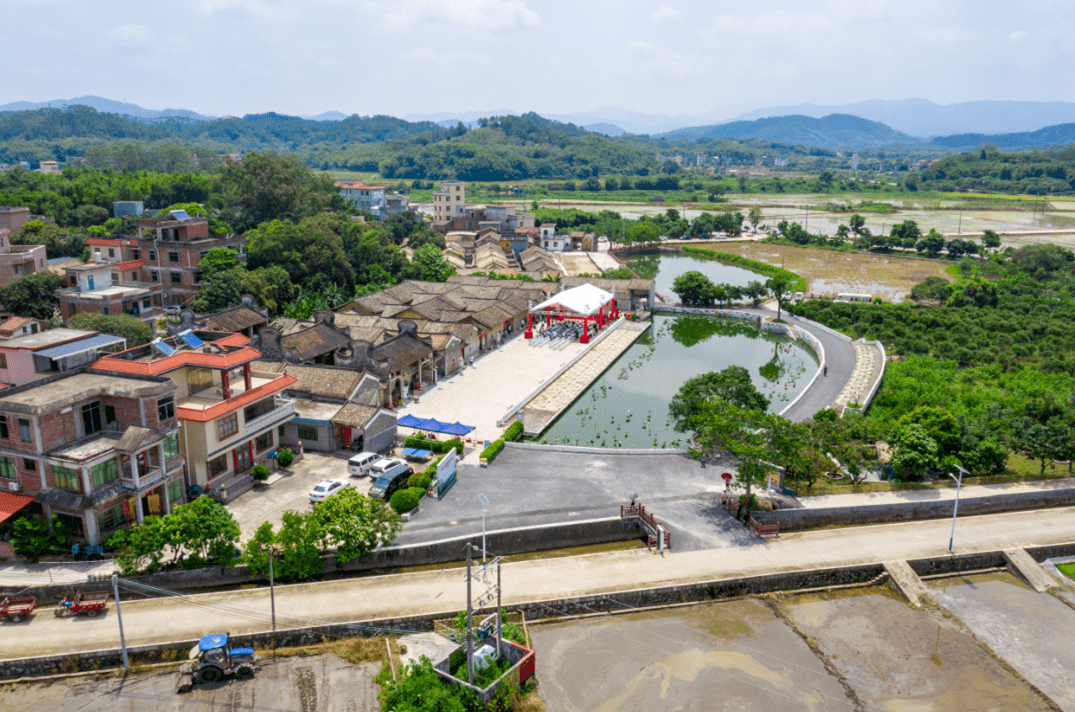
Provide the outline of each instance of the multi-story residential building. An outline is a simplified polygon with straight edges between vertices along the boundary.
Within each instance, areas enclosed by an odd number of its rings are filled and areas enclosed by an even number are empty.
[[[570,244],[570,235],[562,233],[556,233],[556,223],[545,223],[540,226],[540,247],[550,252],[557,252],[566,250]]]
[[[464,216],[466,203],[465,198],[465,181],[441,181],[440,190],[433,193],[434,217],[434,223],[446,222]]]
[[[57,161],[44,160],[39,162],[39,172],[45,174],[60,174],[60,167]]]
[[[94,362],[102,354],[120,351],[126,348],[126,339],[93,331],[60,328],[36,331],[0,339],[0,384],[19,385],[76,369]],[[34,320],[16,318],[8,321],[20,320],[30,322]],[[32,329],[37,323],[26,325]]]
[[[136,377],[83,370],[4,390],[0,399],[0,489],[34,496],[26,511],[50,518],[55,515],[72,527],[80,539],[96,545],[116,530],[142,520],[146,514],[169,513],[174,505],[184,502],[183,458],[180,452],[175,402],[176,384],[161,377]]]
[[[140,376],[164,376],[176,385],[176,411],[181,427],[181,448],[186,458],[188,483],[209,489],[216,498],[226,502],[251,488],[254,482],[250,470],[260,459],[277,450],[282,425],[296,416],[293,404],[281,395],[296,379],[285,374],[255,370],[251,366],[262,354],[249,345],[249,340],[240,334],[206,331],[192,331],[101,358],[94,369]]]
[[[12,245],[10,240],[12,232],[9,228],[3,227],[0,231],[0,287],[5,286],[14,280],[47,269],[46,245]]]
[[[246,259],[243,251],[244,239],[241,235],[217,235],[209,231],[208,219],[191,217],[180,209],[167,214],[135,220],[139,235],[133,240],[122,240],[125,260],[141,260],[148,275],[147,282],[161,285],[164,306],[187,306],[194,300],[202,285],[198,265],[209,249],[223,247],[237,250],[242,261]]]
[[[5,228],[9,229],[11,233],[16,234],[20,232],[25,224],[30,220],[30,211],[28,207],[16,207],[0,206],[0,229]]]
[[[384,210],[387,206],[386,190],[384,186],[370,186],[356,181],[339,181],[335,184],[344,198],[353,203],[359,208],[373,212],[375,216],[381,217],[378,213]]]
[[[147,321],[155,319],[162,314],[162,288],[160,284],[142,282],[143,264],[140,259],[127,262],[113,262],[103,261],[65,267],[64,274],[68,287],[57,290],[62,318],[69,319],[81,313],[128,314]]]

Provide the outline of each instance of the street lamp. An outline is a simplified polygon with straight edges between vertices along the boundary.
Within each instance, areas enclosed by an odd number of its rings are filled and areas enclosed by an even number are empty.
[[[959,477],[957,478],[950,473],[947,473],[949,477],[957,482],[957,493],[954,507],[953,516],[952,528],[950,536],[949,549],[948,547],[949,552],[952,552],[953,545],[955,524],[958,511],[959,498],[962,478],[967,472],[963,467],[954,463],[954,467],[959,470]]]
[[[486,513],[486,507],[489,503],[488,499],[486,498],[484,494],[479,494],[478,498],[482,506],[483,515],[482,516],[483,527],[482,542],[483,566],[483,571],[486,566],[486,527],[485,523]]]

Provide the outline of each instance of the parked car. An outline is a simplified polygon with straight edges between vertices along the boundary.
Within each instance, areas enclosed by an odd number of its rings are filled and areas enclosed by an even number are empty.
[[[349,474],[356,477],[371,474],[371,467],[382,459],[378,454],[369,452],[361,452],[349,458],[348,465]]]
[[[387,502],[397,490],[405,487],[408,480],[413,471],[409,466],[405,466],[405,470],[394,474],[380,477],[373,484],[368,494],[372,498],[379,497]]]
[[[313,488],[309,494],[310,501],[315,504],[320,502],[350,486],[350,482],[345,479],[328,479],[320,482]]]
[[[405,469],[410,470],[409,466],[403,459],[395,458],[384,458],[373,463],[369,470],[370,477],[377,479],[384,477],[392,477]]]

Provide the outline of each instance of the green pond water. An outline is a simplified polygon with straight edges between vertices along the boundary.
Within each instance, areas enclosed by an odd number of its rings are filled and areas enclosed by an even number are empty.
[[[629,259],[629,264],[641,278],[655,279],[655,292],[667,299],[677,301],[671,287],[675,278],[688,271],[699,271],[715,284],[721,283],[744,287],[751,281],[765,282],[767,278],[763,276],[742,268],[724,264],[713,259],[665,252],[640,255]]]
[[[756,387],[771,400],[770,412],[779,412],[803,390],[817,370],[818,362],[812,351],[804,345],[787,337],[763,333],[755,324],[728,318],[655,314],[651,327],[538,438],[539,442],[592,446],[636,448],[674,447],[685,443],[685,436],[671,429],[667,405],[685,381],[698,375],[737,364],[748,370]]]

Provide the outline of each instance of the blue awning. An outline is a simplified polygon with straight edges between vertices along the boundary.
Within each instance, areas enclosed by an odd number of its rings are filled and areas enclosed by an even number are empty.
[[[33,352],[35,356],[40,356],[52,359],[71,355],[123,343],[125,338],[104,334],[93,336]]]
[[[466,435],[474,429],[474,426],[465,425],[458,422],[454,423],[448,423],[439,421],[435,419],[425,419],[416,417],[412,415],[405,415],[397,419],[397,425],[426,431],[442,433],[454,435]]]

